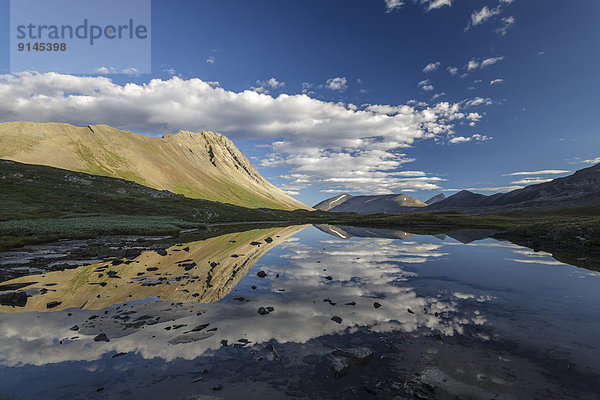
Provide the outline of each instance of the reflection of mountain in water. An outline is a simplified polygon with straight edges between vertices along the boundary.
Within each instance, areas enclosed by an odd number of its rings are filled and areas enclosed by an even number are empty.
[[[414,236],[413,234],[401,231],[383,229],[348,226],[338,226],[323,224],[319,224],[314,226],[324,232],[342,239],[348,239],[354,237],[372,237],[377,238],[400,239],[406,239]]]
[[[27,276],[4,282],[0,288],[22,289],[13,292],[25,291],[29,296],[25,305],[20,307],[0,306],[0,312],[54,311],[69,308],[100,309],[110,305],[135,299],[156,296],[166,301],[207,303],[220,300],[231,291],[266,252],[305,228],[307,226],[294,226],[255,230],[225,235],[201,241],[176,245],[163,252],[148,251],[131,260],[119,260],[90,265],[74,269]],[[5,298],[12,293],[3,291]]]

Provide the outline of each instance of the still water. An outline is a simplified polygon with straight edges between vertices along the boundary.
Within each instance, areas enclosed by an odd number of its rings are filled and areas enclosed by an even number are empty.
[[[600,274],[558,262],[551,255],[485,237],[485,232],[464,232],[449,236],[422,236],[401,232],[346,227],[306,225],[252,230],[174,245],[163,250],[143,251],[125,259],[89,260],[88,265],[57,271],[45,269],[57,256],[43,246],[0,255],[3,270],[18,270],[20,275],[0,284],[0,399],[277,399],[292,398],[339,399],[365,398],[416,399],[600,399]],[[24,268],[27,253],[37,260],[36,268]]]

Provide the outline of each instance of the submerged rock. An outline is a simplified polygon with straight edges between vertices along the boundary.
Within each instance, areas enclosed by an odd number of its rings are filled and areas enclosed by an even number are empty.
[[[101,333],[92,339],[96,342],[101,342],[99,341],[109,342],[110,340],[105,333]]]
[[[21,307],[25,306],[28,298],[26,292],[14,292],[10,293],[0,294],[0,305],[4,306]]]
[[[339,324],[342,324],[340,323],[344,320],[342,318],[338,316],[335,316],[331,318],[331,320]]]
[[[263,278],[267,276],[267,274],[263,271],[262,270],[258,272],[257,275],[258,277]]]

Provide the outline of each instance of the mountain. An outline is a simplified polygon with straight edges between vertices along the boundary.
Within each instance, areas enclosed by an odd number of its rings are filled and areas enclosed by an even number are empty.
[[[442,193],[439,194],[425,201],[426,204],[429,205],[436,203],[445,199],[446,199],[446,196]]]
[[[221,202],[253,208],[298,209],[311,209],[265,180],[240,150],[227,138],[219,133],[209,132],[194,133],[186,131],[164,135],[161,139],[116,129],[106,125],[93,125],[82,127],[59,123],[7,122],[0,124],[0,158],[30,164],[39,164],[78,172],[124,179],[155,189],[166,190],[189,197]]]
[[[427,204],[408,195],[404,194],[377,195],[369,196],[352,196],[347,194],[343,194],[323,201],[312,208],[334,212],[352,212],[360,214],[387,213],[398,213],[405,212],[416,207],[425,207]]]
[[[480,213],[515,210],[533,208],[562,207],[576,207],[594,205],[600,205],[600,163],[596,165],[580,170],[569,176],[555,179],[549,182],[532,185],[506,193],[500,193],[489,196],[478,194],[463,190],[443,200],[427,206],[423,211],[452,210],[469,213]]]
[[[354,197],[349,194],[342,194],[325,200],[312,207],[317,210],[329,211],[333,208]]]
[[[208,303],[220,300],[232,291],[264,254],[304,229],[307,225],[261,229],[223,235],[205,240],[171,246],[163,254],[149,250],[132,259],[116,260],[83,266],[77,268],[20,277],[0,284],[0,292],[6,294],[25,292],[28,296],[21,306],[0,305],[0,311],[9,313],[58,311],[70,308],[97,310],[119,303],[156,296],[164,301]],[[57,302],[58,306],[50,308],[47,303]],[[11,287],[20,287],[15,292]],[[43,289],[52,286],[51,290]]]
[[[349,239],[353,237],[359,237],[368,238],[372,237],[376,238],[399,239],[407,239],[413,236],[413,234],[401,231],[374,228],[370,228],[347,226],[339,226],[324,224],[316,224],[315,227],[323,232],[342,239]]]

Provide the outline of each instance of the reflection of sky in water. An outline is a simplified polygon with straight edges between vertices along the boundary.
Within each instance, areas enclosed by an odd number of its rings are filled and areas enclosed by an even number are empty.
[[[263,256],[236,288],[222,300],[209,304],[188,303],[181,305],[155,301],[130,303],[124,309],[137,311],[137,315],[162,316],[157,323],[137,328],[115,328],[113,322],[117,305],[99,311],[71,310],[47,313],[0,314],[0,362],[5,366],[17,366],[17,370],[27,364],[42,366],[57,362],[59,366],[93,369],[96,362],[115,352],[134,353],[154,365],[161,359],[164,370],[180,359],[187,360],[215,356],[223,351],[221,341],[226,339],[230,345],[242,337],[250,342],[249,346],[275,341],[281,345],[307,345],[320,337],[339,335],[341,348],[345,337],[366,329],[375,334],[401,333],[420,340],[438,334],[453,340],[467,340],[462,344],[476,348],[513,343],[520,358],[533,354],[532,358],[565,359],[581,373],[599,376],[600,368],[595,356],[600,352],[596,339],[600,334],[597,305],[600,298],[598,274],[558,263],[548,254],[489,239],[465,245],[450,238],[443,240],[427,236],[414,236],[404,240],[377,238],[337,239],[313,228],[308,228]],[[111,338],[110,342],[94,342],[91,338],[103,331]],[[257,314],[258,307],[273,307],[274,311],[267,315]],[[184,333],[196,326],[207,323],[202,332]],[[84,329],[84,322],[93,314],[100,316]],[[78,333],[69,330],[75,323],[83,327]],[[256,273],[262,270],[268,274],[265,278],[256,277]],[[342,318],[339,324],[331,320],[334,315]],[[85,363],[66,364],[67,360]],[[164,329],[180,325],[184,327]]]

